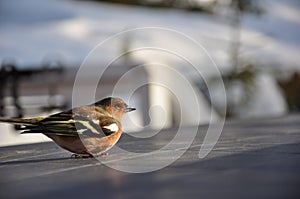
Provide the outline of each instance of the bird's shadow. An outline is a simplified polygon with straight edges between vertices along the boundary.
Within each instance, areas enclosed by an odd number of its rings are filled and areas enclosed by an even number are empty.
[[[81,161],[85,160],[93,161],[96,159],[92,158],[74,158],[70,156],[68,157],[50,158],[36,159],[20,160],[0,162],[0,166],[16,165],[20,165],[34,163],[53,162],[58,161],[56,162],[62,161],[66,162],[67,161]]]

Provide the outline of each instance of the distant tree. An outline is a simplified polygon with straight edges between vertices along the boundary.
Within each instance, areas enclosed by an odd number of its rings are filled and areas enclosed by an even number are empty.
[[[238,57],[240,48],[241,32],[241,24],[242,18],[244,13],[250,13],[254,14],[259,15],[263,12],[262,8],[259,4],[257,0],[231,0],[231,1],[230,5],[229,5],[232,12],[231,19],[230,18],[232,29],[232,35],[231,56],[233,69],[236,70],[239,64],[239,60]]]
[[[240,56],[241,36],[242,18],[245,13],[249,13],[259,15],[263,12],[262,8],[257,0],[231,0],[229,7],[231,11],[230,22],[232,28],[230,53],[232,69],[229,73],[223,74],[223,77],[225,85],[228,90],[238,82],[239,82],[242,87],[243,96],[237,101],[233,100],[233,101],[228,100],[227,115],[229,117],[234,116],[236,111],[239,107],[244,106],[250,103],[253,92],[255,85],[255,80],[257,75],[257,71],[252,63],[240,63],[239,54]]]
[[[285,80],[278,80],[278,83],[281,88],[282,89],[288,105],[290,111],[293,112],[300,112],[300,73],[298,72],[294,72],[289,79]]]

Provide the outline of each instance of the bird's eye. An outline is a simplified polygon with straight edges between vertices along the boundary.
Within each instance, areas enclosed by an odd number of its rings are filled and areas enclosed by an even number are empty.
[[[115,107],[121,109],[122,107],[122,105],[120,104],[115,104]]]

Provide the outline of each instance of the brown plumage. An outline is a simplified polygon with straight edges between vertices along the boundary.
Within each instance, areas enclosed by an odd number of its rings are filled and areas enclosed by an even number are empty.
[[[0,122],[7,122],[21,125],[21,133],[42,133],[53,140],[59,146],[69,151],[74,153],[76,157],[94,157],[103,154],[115,145],[118,141],[122,133],[122,120],[125,113],[135,110],[135,108],[130,108],[122,99],[109,97],[90,105],[78,107],[67,111],[40,118],[32,118],[28,119],[18,118],[0,118]]]

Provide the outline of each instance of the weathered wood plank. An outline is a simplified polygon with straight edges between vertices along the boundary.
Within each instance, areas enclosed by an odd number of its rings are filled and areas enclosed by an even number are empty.
[[[124,173],[110,168],[94,159],[70,159],[70,153],[59,148],[53,143],[46,143],[6,147],[0,148],[0,198],[48,198],[67,197],[78,198],[88,196],[99,198],[180,198],[184,197],[195,198],[299,198],[300,172],[300,115],[292,115],[283,117],[270,119],[237,121],[227,122],[217,144],[209,155],[203,159],[197,158],[207,126],[199,127],[198,133],[192,145],[179,160],[165,168],[154,172],[139,174]],[[139,139],[126,135],[122,137],[118,146],[141,154],[136,156],[116,155],[101,156],[101,161],[109,162],[113,165],[120,164],[122,159],[128,159],[128,166],[133,168],[141,166],[137,164],[141,159],[148,161],[146,152],[156,150],[168,143],[175,136],[176,128],[163,131],[151,139]],[[166,150],[157,155],[164,159],[172,158]],[[156,162],[150,161],[146,163],[150,166]],[[190,127],[184,129],[188,135]],[[145,134],[150,132],[140,132],[140,135]]]

